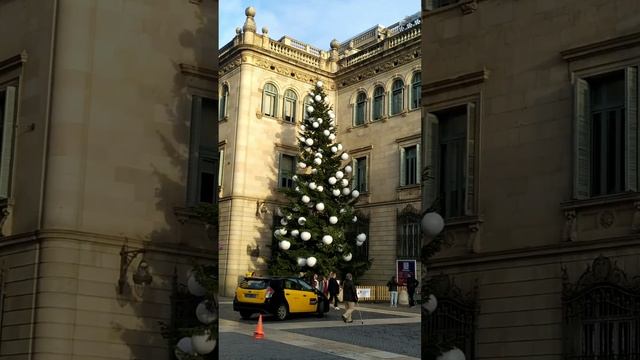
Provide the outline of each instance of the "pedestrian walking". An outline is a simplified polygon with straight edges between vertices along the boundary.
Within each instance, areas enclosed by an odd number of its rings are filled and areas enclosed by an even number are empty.
[[[419,283],[413,276],[412,274],[409,274],[406,281],[407,282],[406,284],[409,297],[409,303],[410,307],[416,306],[415,305],[414,297],[415,291]]]
[[[352,280],[352,274],[348,273],[345,280],[343,284],[343,300],[345,303],[345,312],[342,316],[342,318],[345,323],[349,323],[353,322],[352,317],[352,313],[355,309],[356,304],[358,300],[356,288]]]
[[[318,289],[318,275],[314,273],[312,279],[311,284],[313,288]]]
[[[338,303],[338,295],[340,290],[340,286],[336,278],[336,274],[335,272],[331,272],[330,274],[330,278],[328,284],[329,300],[330,304],[333,300],[335,310],[339,310]]]
[[[391,279],[387,284],[390,295],[390,307],[397,307],[398,297],[398,292],[397,290],[398,284],[394,275]]]
[[[329,296],[328,288],[329,280],[328,276],[323,276],[322,287],[322,292],[325,297],[328,298]]]

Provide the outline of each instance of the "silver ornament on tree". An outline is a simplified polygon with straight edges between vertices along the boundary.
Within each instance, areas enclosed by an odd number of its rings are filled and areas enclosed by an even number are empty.
[[[316,265],[317,261],[317,259],[315,257],[311,256],[306,259],[306,265],[310,267],[314,267]]]
[[[352,168],[350,165],[347,165],[344,169],[346,173],[351,173],[353,169]]]
[[[333,185],[336,184],[337,180],[336,178],[332,176],[332,178],[331,176],[328,180],[329,184]]]
[[[333,239],[331,235],[327,235],[323,236],[322,240],[325,245],[330,245],[333,241]]]
[[[301,225],[305,225],[306,221],[306,218],[304,217],[299,217],[298,220],[298,224]]]
[[[301,201],[302,199],[302,202],[306,204],[310,202],[310,197],[306,195],[303,195]]]
[[[331,216],[329,219],[330,224],[336,224],[338,222],[338,218],[335,216]]]
[[[303,241],[307,241],[311,239],[311,234],[309,232],[305,231],[300,234],[300,237]]]

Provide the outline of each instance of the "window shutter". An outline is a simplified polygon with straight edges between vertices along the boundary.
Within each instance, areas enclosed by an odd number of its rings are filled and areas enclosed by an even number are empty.
[[[276,188],[278,188],[282,187],[282,165],[283,155],[284,154],[280,153],[278,155],[278,171],[277,184]]]
[[[626,138],[625,148],[626,154],[625,158],[627,163],[625,167],[625,191],[638,191],[638,100],[638,72],[636,67],[629,67],[625,69],[625,113]]]
[[[357,188],[358,180],[358,166],[357,168],[358,163],[356,159],[354,158],[353,157],[351,162],[353,178],[351,186],[352,190]]]
[[[425,147],[422,149],[423,167],[428,168],[431,179],[422,178],[422,189],[423,203],[426,208],[431,207],[437,198],[439,186],[438,154],[439,146],[439,138],[438,119],[433,113],[428,113],[423,117],[422,132],[422,143]]]
[[[192,99],[190,131],[189,158],[189,165],[187,185],[187,201],[189,206],[197,205],[199,194],[198,184],[199,180],[199,154],[198,150],[200,145],[198,140],[200,133],[202,113],[202,97],[193,94]]]
[[[405,151],[404,147],[401,147],[400,150],[400,186],[405,186],[406,184],[405,164]]]
[[[222,185],[223,179],[224,173],[223,175],[224,165],[224,149],[222,149],[219,151],[219,155],[218,174],[218,187],[221,187]]]
[[[473,215],[475,211],[475,149],[476,115],[476,103],[467,103],[466,140],[466,151],[464,171],[464,199],[465,215]]]
[[[364,177],[363,182],[364,180],[364,187],[363,191],[368,192],[368,188],[369,180],[368,182],[369,176],[369,156],[366,156],[364,162],[365,160],[364,167],[365,165],[365,170],[363,175]],[[367,252],[368,254],[368,249]]]
[[[385,110],[383,105],[383,114],[387,114],[385,115],[390,116],[392,115],[392,91],[390,90],[386,92],[387,101],[387,105],[388,105],[386,109]],[[383,103],[384,105],[384,100]]]
[[[416,177],[415,181],[416,185],[421,183],[421,176],[422,170],[421,163],[421,146],[420,144],[416,144],[416,170],[415,177]]]
[[[0,169],[0,198],[8,199],[9,195],[9,186],[12,161],[13,137],[15,118],[16,87],[10,86],[6,88],[5,97],[4,111],[3,126],[2,141]]]
[[[590,102],[589,83],[583,79],[576,78],[574,89],[574,190],[573,198],[580,199],[585,199],[590,196],[591,146]]]
[[[267,95],[265,90],[263,90],[262,97],[262,114],[267,114],[268,112],[268,106],[269,98]]]

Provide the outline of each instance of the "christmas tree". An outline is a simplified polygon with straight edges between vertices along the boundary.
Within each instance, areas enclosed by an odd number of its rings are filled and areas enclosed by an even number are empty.
[[[299,153],[297,167],[297,174],[293,176],[293,185],[291,189],[283,189],[290,203],[281,210],[282,219],[275,227],[274,236],[275,242],[272,248],[272,256],[269,265],[271,275],[289,275],[304,272],[312,272],[326,275],[333,271],[341,272],[347,269],[356,268],[353,254],[357,246],[362,246],[367,237],[363,232],[351,239],[345,238],[346,228],[357,221],[353,206],[359,195],[358,190],[352,190],[350,180],[353,170],[342,144],[336,141],[335,113],[330,105],[322,82],[318,81],[310,93],[311,101],[305,109],[307,114],[298,134]]]

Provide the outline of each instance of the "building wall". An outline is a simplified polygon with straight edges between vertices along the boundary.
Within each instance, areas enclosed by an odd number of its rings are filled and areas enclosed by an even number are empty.
[[[423,32],[432,35],[423,39],[423,67],[430,69],[423,73],[423,106],[428,111],[454,99],[472,95],[479,99],[480,110],[478,217],[482,220],[473,248],[465,245],[466,238],[457,238],[426,265],[430,273],[442,272],[455,277],[457,285],[465,291],[471,290],[477,280],[479,311],[476,328],[476,358],[511,359],[522,357],[541,359],[562,359],[562,266],[566,266],[573,283],[599,254],[611,257],[630,277],[640,274],[637,254],[640,249],[637,235],[633,229],[633,193],[616,200],[611,196],[595,201],[577,201],[572,199],[573,169],[573,89],[574,71],[604,64],[613,67],[628,62],[640,63],[640,48],[637,43],[570,58],[566,51],[581,46],[600,42],[638,33],[640,22],[636,14],[640,5],[633,1],[602,2],[598,1],[477,1],[477,9],[466,14],[456,5],[423,13]],[[616,213],[612,225],[601,219],[608,212]]]
[[[0,28],[5,35],[0,50],[0,62],[25,50],[27,58],[22,62],[13,184],[14,205],[4,226],[0,252],[5,279],[0,357],[10,359],[168,359],[170,352],[161,336],[158,321],[170,322],[171,312],[170,298],[174,275],[184,284],[193,260],[208,263],[216,258],[214,245],[202,226],[178,210],[186,207],[186,185],[192,95],[205,95],[217,99],[217,1],[150,2],[140,1],[113,2],[60,0],[47,2],[11,1],[0,4]],[[130,280],[142,257],[137,257],[129,266],[123,295],[118,292],[121,259],[120,252],[124,243],[131,249],[144,249],[154,282],[143,291]],[[44,180],[44,198],[40,197],[40,183]],[[53,79],[51,94],[48,87],[49,74]],[[51,116],[47,116],[47,103],[51,104]]]

